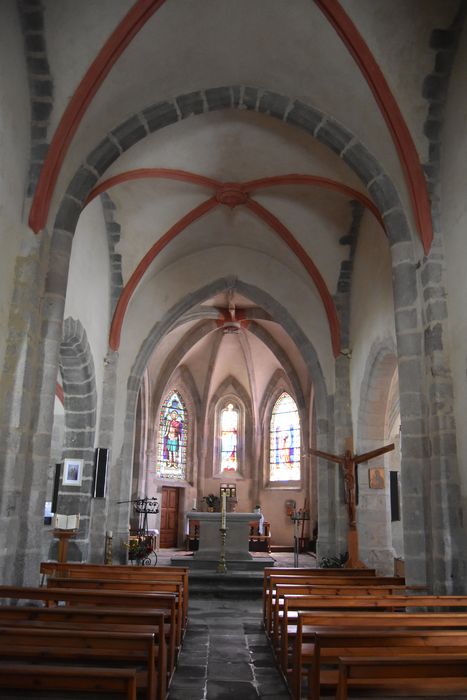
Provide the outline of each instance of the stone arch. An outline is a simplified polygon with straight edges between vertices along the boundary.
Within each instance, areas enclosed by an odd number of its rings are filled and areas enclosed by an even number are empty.
[[[87,559],[89,547],[89,539],[91,512],[91,495],[93,475],[95,434],[96,426],[97,397],[93,357],[84,328],[79,320],[68,317],[63,323],[63,335],[60,347],[59,364],[63,382],[65,417],[65,433],[63,458],[84,459],[83,480],[78,492],[76,487],[60,487],[58,506],[60,512],[80,513],[80,532],[78,538],[73,540],[70,559]]]
[[[397,190],[376,159],[343,125],[308,104],[265,89],[239,85],[213,88],[182,95],[171,101],[160,102],[131,117],[111,131],[87,157],[72,179],[61,201],[55,220],[49,259],[49,271],[45,288],[43,336],[47,343],[41,390],[46,394],[50,393],[50,373],[47,368],[57,363],[58,347],[56,328],[63,318],[67,271],[73,236],[81,210],[91,190],[110,165],[126,150],[150,133],[190,116],[221,109],[251,110],[280,120],[291,126],[302,129],[328,147],[346,162],[367,187],[383,218],[392,253],[394,300],[399,361],[408,360],[400,365],[402,422],[417,418],[420,426],[411,439],[410,462],[416,464],[416,474],[403,493],[417,501],[416,514],[406,535],[406,547],[411,551],[412,561],[408,562],[407,575],[412,582],[426,583],[430,578],[430,547],[425,504],[419,495],[425,491],[426,479],[423,468],[426,459],[427,439],[423,408],[424,400],[423,366],[420,354],[416,356],[412,349],[414,344],[421,344],[421,302],[418,294],[417,257],[411,231]],[[300,331],[297,340],[317,382],[317,424],[319,431],[318,442],[324,439],[323,449],[333,448],[328,442],[330,427],[324,382],[314,349],[308,354],[309,342]],[[147,348],[154,343],[153,332],[157,334],[164,326],[161,322],[151,333],[141,349],[129,381],[128,392],[137,390],[141,374],[140,363],[145,362]],[[325,502],[333,503],[332,487],[320,486]],[[45,468],[44,457],[37,456],[38,468]],[[51,419],[45,414],[38,417],[45,425]],[[128,406],[135,401],[129,397]],[[184,305],[191,304],[191,297]]]
[[[330,444],[328,432],[331,424],[328,408],[328,395],[323,374],[316,351],[311,342],[285,308],[267,293],[252,285],[230,278],[220,278],[184,298],[171,308],[160,322],[155,324],[142,344],[127,381],[127,400],[125,410],[124,432],[121,451],[114,466],[115,476],[111,483],[111,497],[114,502],[128,500],[129,486],[125,479],[124,465],[131,464],[135,413],[137,397],[142,376],[152,353],[169,329],[174,327],[178,319],[193,307],[207,299],[233,286],[238,293],[249,298],[263,308],[273,317],[278,319],[299,348],[315,388],[316,410],[320,420],[317,441],[322,449],[329,449]],[[112,526],[114,530],[125,530],[128,522],[128,508],[121,504],[114,512]]]
[[[302,489],[307,493],[307,476],[308,472],[307,455],[304,446],[309,444],[309,433],[308,429],[309,421],[309,412],[305,403],[302,390],[297,396],[295,383],[292,382],[287,370],[283,371],[279,369],[272,376],[264,393],[263,400],[260,407],[260,421],[263,428],[264,434],[269,436],[272,411],[277,400],[282,392],[286,392],[292,397],[296,404],[299,413],[301,434],[302,440],[301,479]],[[269,439],[263,441],[264,448],[264,452],[261,456],[262,472],[261,485],[264,486],[269,480]]]
[[[206,476],[211,477],[219,474],[215,464],[216,450],[215,445],[217,433],[220,403],[229,398],[240,406],[241,432],[245,435],[244,448],[240,456],[240,465],[239,476],[246,478],[252,476],[254,471],[254,459],[253,438],[255,430],[254,412],[248,392],[242,384],[230,374],[216,389],[212,396],[206,409],[205,426],[213,426],[213,430],[210,430],[208,439],[206,440],[205,463],[211,461],[212,467]],[[251,451],[246,450],[246,446],[251,446]]]
[[[373,344],[367,359],[361,389],[357,425],[356,452],[370,451],[385,444],[388,404],[391,388],[397,369],[397,358],[394,340],[390,336]],[[365,563],[376,568],[386,575],[392,575],[394,571],[394,560],[395,552],[392,546],[390,511],[390,495],[389,470],[385,468],[385,488],[380,490],[370,489],[368,483],[368,464],[364,463],[358,469],[360,503],[358,517],[360,548],[360,555]],[[388,458],[382,457],[369,466],[384,466],[389,464]]]

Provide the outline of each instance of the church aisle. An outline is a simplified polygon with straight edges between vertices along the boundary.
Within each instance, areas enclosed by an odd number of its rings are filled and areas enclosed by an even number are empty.
[[[268,698],[276,700],[289,700],[289,693],[276,666],[269,644],[262,627],[260,599],[250,600],[200,599],[190,599],[189,623],[183,646],[167,700],[222,700]]]

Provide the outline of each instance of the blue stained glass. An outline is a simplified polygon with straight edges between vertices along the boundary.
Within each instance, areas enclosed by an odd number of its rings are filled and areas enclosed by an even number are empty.
[[[297,406],[290,395],[285,392],[277,399],[272,412],[270,428],[270,481],[300,481],[300,462],[301,456],[300,433],[300,421]]]
[[[158,445],[158,455],[156,473],[159,477],[175,479],[184,479],[186,474],[186,462],[187,426],[186,410],[180,394],[174,389],[166,398],[160,412],[159,438]]]

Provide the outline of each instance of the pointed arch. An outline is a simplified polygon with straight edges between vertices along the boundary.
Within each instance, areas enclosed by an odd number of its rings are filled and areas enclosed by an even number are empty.
[[[276,400],[272,409],[269,427],[270,446],[269,453],[269,482],[299,481],[301,477],[301,456],[302,448],[300,416],[296,402],[287,391],[282,391]]]
[[[186,476],[187,456],[187,437],[189,430],[188,414],[185,403],[178,389],[173,387],[166,396],[160,410],[159,417],[157,452],[156,475],[161,478],[184,480]]]

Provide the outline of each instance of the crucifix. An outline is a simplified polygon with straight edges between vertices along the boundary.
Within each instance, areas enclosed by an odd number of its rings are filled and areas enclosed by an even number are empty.
[[[356,469],[358,464],[368,461],[383,454],[394,450],[394,444],[393,443],[374,450],[358,455],[352,453],[352,449],[346,449],[345,454],[340,456],[313,449],[309,450],[311,454],[341,465],[343,469],[345,500],[347,507],[349,520],[348,539],[348,560],[346,564],[346,568],[365,568],[365,565],[359,560],[358,539],[358,534],[356,520]]]

